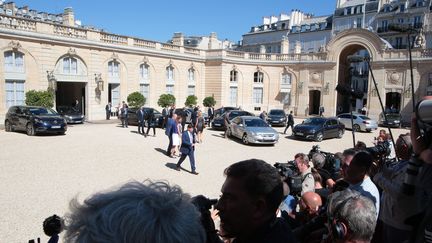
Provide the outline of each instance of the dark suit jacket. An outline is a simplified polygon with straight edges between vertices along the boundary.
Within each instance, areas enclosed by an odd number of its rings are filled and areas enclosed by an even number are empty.
[[[288,124],[294,125],[292,124],[294,124],[294,120],[292,114],[289,114],[288,117]]]
[[[193,153],[194,149],[192,145],[195,143],[195,138],[192,133],[190,135],[192,138],[193,143],[190,142],[189,133],[188,131],[184,131],[182,135],[182,143],[180,148],[180,152],[183,154],[188,154]]]
[[[144,120],[145,116],[145,112],[143,110],[139,109],[138,111],[137,109],[137,115],[138,121],[142,123]]]
[[[174,119],[170,118],[169,117],[167,124],[165,134],[170,137],[172,136],[172,135],[176,130],[176,123]]]
[[[209,107],[208,110],[208,115],[209,117],[213,117],[214,115],[214,109],[211,107]]]

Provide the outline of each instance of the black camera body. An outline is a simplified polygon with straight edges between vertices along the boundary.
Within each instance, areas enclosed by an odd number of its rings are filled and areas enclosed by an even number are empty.
[[[380,142],[375,145],[375,146],[366,148],[366,151],[370,153],[375,160],[384,159],[389,155],[390,155],[391,151],[389,142],[385,141],[384,142]]]
[[[303,183],[302,177],[295,163],[295,161],[288,161],[288,163],[275,163],[274,166],[278,171],[280,175],[283,179],[288,185],[290,189],[290,194],[293,195],[300,195],[302,188],[302,181]]]
[[[324,161],[322,168],[324,170],[328,172],[331,176],[333,180],[334,180],[338,179],[340,170],[340,161],[338,161],[333,153],[321,151],[319,145],[314,145],[310,151],[309,152],[308,156],[311,161],[313,161],[313,157],[320,156]]]

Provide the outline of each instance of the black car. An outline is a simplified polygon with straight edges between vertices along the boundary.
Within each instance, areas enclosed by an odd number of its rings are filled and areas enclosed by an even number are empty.
[[[225,114],[224,112],[223,114],[213,119],[213,120],[211,123],[211,127],[216,130],[225,130],[225,124],[224,120]],[[235,110],[231,110],[230,112],[229,110],[229,120],[231,120],[239,116],[253,116],[255,115],[251,113],[246,111]]]
[[[284,110],[280,109],[272,109],[268,112],[268,116],[267,121],[270,125],[275,126],[285,126],[287,121],[287,116]]]
[[[49,133],[64,134],[67,130],[67,124],[64,118],[62,117],[53,109],[36,106],[11,106],[6,115],[5,124],[5,128],[6,132],[9,132],[17,130],[26,131],[27,135],[32,136],[41,133]]]
[[[234,110],[239,110],[239,108],[235,107],[223,107],[219,108],[215,110],[214,111],[214,116],[215,118],[220,116],[226,112]]]
[[[397,128],[401,126],[401,120],[402,118],[400,113],[385,113],[386,115],[387,121],[384,117],[383,113],[382,112],[379,116],[378,126],[390,127],[394,127]]]
[[[163,118],[161,113],[160,112],[153,108],[148,107],[144,107],[144,112],[149,112],[150,110],[154,110],[153,111],[155,119],[153,121],[151,125],[155,127],[162,127],[163,122]],[[129,108],[128,111],[128,124],[131,125],[138,125],[138,121],[137,112],[139,109],[140,108]]]
[[[315,118],[310,118],[306,119],[300,124],[296,125],[293,130],[293,135],[297,138],[302,138],[310,140],[321,141],[324,139],[337,137],[338,138],[342,138],[346,127],[335,118],[313,117]]]
[[[74,108],[75,107],[69,106],[58,106],[57,108],[57,112],[64,118],[68,124],[73,123],[83,123],[84,121],[85,116],[79,111]]]
[[[194,112],[193,108],[179,108],[174,111],[174,112],[177,116],[181,116],[183,119],[186,118],[185,124],[190,124],[192,119],[192,113]]]

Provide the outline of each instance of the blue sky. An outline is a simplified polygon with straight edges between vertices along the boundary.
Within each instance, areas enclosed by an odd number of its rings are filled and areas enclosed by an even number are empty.
[[[188,36],[207,36],[212,32],[216,32],[219,39],[228,39],[232,41],[241,41],[241,36],[249,31],[251,26],[261,24],[263,16],[278,15],[282,13],[290,13],[292,9],[298,9],[308,13],[312,13],[316,16],[331,14],[334,10],[336,0],[245,0],[239,1],[231,0],[218,0],[214,1],[202,0],[189,0],[185,1],[175,0],[154,1],[144,0],[124,0],[120,1],[106,0],[26,0],[14,0],[17,6],[28,6],[35,10],[53,13],[62,13],[65,7],[73,7],[75,14],[75,19],[81,20],[83,25],[91,25],[105,30],[112,33],[143,38],[146,39],[164,42],[171,38],[174,32],[181,32]]]

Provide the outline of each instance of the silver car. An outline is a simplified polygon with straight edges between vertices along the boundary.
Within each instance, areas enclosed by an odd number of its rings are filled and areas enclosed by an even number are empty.
[[[236,137],[241,139],[244,144],[254,143],[257,144],[274,144],[278,142],[279,136],[278,132],[272,128],[264,121],[261,118],[252,116],[240,116],[233,119],[230,124],[228,128],[228,136]]]
[[[369,132],[378,128],[378,126],[377,122],[364,115],[356,113],[353,113],[353,126],[351,123],[351,114],[349,113],[345,113],[338,115],[338,120],[346,126],[344,127],[348,129],[352,129],[355,131],[365,131]]]

